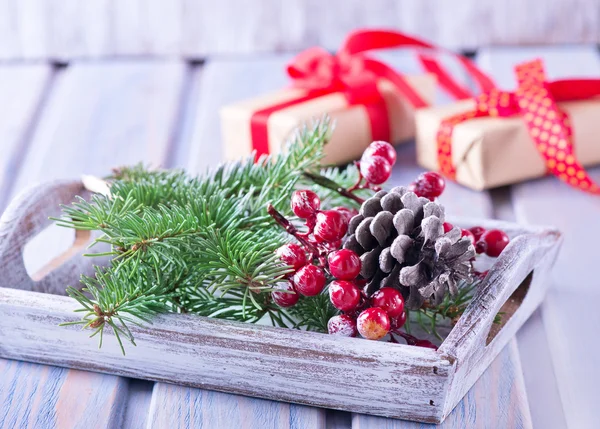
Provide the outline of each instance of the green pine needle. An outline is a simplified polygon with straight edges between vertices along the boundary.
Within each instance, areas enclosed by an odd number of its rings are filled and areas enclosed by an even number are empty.
[[[111,196],[95,195],[88,201],[78,197],[71,206],[63,206],[63,216],[56,220],[59,226],[100,232],[91,246],[100,243],[108,244],[111,250],[102,254],[114,256],[109,267],[97,268],[94,277],[82,277],[82,289],[68,287],[67,294],[79,302],[82,319],[73,323],[93,330],[92,336],[98,336],[101,344],[105,327],[109,327],[123,350],[123,339],[134,344],[134,337],[128,325],[150,323],[155,314],[169,312],[183,312],[232,320],[254,322],[268,315],[277,325],[292,326],[294,321],[270,301],[270,291],[290,270],[274,254],[275,249],[289,241],[287,234],[275,225],[266,212],[268,202],[286,215],[290,214],[289,199],[305,171],[319,172],[324,145],[329,137],[329,122],[325,120],[300,130],[290,141],[281,155],[261,157],[256,163],[253,155],[242,161],[224,164],[198,177],[190,177],[182,170],[152,171],[140,165],[115,169],[109,178]]]

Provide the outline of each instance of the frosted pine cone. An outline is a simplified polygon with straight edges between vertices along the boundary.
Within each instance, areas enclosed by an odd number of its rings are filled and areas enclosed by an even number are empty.
[[[449,233],[444,233],[445,214],[443,205],[418,196],[404,187],[397,187],[388,192],[380,191],[363,203],[359,214],[351,219],[345,246],[360,255],[362,263],[361,277],[368,281],[366,291],[369,296],[384,286],[394,287],[400,290],[407,299],[406,304],[409,309],[419,309],[425,300],[429,300],[434,305],[439,305],[448,291],[452,295],[456,294],[458,281],[470,279],[471,273],[470,261],[475,255],[475,250],[470,238],[461,237],[461,229],[455,226]]]

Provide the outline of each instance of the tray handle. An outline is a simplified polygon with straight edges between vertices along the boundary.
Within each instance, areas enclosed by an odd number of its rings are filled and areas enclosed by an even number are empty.
[[[550,258],[555,258],[561,235],[557,230],[547,229],[542,232],[528,233],[515,237],[507,248],[498,259],[474,297],[471,303],[450,334],[440,347],[439,351],[460,361],[481,355],[484,349],[497,338],[513,318],[520,319],[525,311],[531,313],[543,298],[545,287],[529,287],[545,280],[545,270],[549,270]],[[500,326],[494,326],[494,319],[502,308],[509,310]]]
[[[35,186],[21,193],[8,207],[0,219],[0,285],[16,289],[20,289],[53,294],[64,294],[68,283],[78,279],[80,274],[90,272],[91,264],[90,258],[83,257],[77,250],[85,246],[91,235],[89,231],[76,230],[75,239],[72,247],[62,254],[57,256],[32,277],[26,271],[23,256],[23,249],[28,242],[45,228],[51,224],[49,217],[55,217],[61,214],[60,204],[70,204],[77,195],[87,198],[90,193],[84,189],[83,184],[79,181],[56,181]]]

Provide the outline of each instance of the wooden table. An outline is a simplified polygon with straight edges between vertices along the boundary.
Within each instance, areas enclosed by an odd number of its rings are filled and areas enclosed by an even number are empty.
[[[130,59],[73,62],[64,67],[45,63],[0,63],[0,211],[23,188],[36,182],[59,178],[76,178],[82,173],[105,175],[112,166],[142,162],[155,166],[182,167],[196,173],[219,163],[221,156],[218,110],[223,104],[284,86],[286,80],[282,70],[289,55],[242,58],[209,58],[202,64],[169,59]],[[565,244],[555,267],[554,282],[546,300],[447,419],[443,427],[503,427],[577,428],[596,427],[600,386],[595,346],[600,319],[596,299],[600,298],[597,276],[592,271],[599,259],[595,244],[600,238],[600,200],[570,188],[550,177],[480,194],[450,183],[442,200],[452,213],[558,226],[565,234]],[[207,428],[414,428],[418,424],[307,407],[99,374],[0,359],[0,428],[202,427]],[[484,49],[479,52],[475,60],[506,88],[513,86],[512,64],[539,55],[546,60],[550,76],[600,76],[600,56],[593,46],[575,46],[562,48]],[[422,170],[415,165],[413,143],[399,147],[399,161],[393,177],[393,183],[408,183]],[[414,61],[407,55],[396,53],[385,57],[404,71],[415,70]],[[594,177],[600,180],[600,169],[591,170]]]

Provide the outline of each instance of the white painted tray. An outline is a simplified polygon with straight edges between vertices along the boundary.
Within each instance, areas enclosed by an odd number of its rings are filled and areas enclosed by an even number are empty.
[[[489,221],[477,222],[487,228],[501,228],[511,236],[511,243],[497,260],[469,307],[438,350],[350,338],[340,338],[322,334],[232,322],[189,315],[165,315],[157,317],[149,328],[132,328],[138,347],[128,347],[126,356],[122,355],[114,338],[106,338],[102,350],[78,326],[58,327],[59,323],[77,320],[77,302],[61,295],[68,284],[75,285],[80,274],[89,271],[92,261],[71,250],[57,258],[32,279],[27,273],[23,261],[23,247],[37,234],[49,224],[48,217],[59,215],[59,203],[69,204],[75,195],[85,195],[80,182],[55,182],[36,187],[24,193],[11,204],[0,220],[0,357],[88,370],[309,405],[425,422],[442,422],[543,299],[548,283],[548,276],[560,244],[560,233],[551,229],[522,227],[507,223]],[[502,325],[492,324],[498,311],[504,312]],[[467,227],[475,224],[467,220],[453,220],[454,224]],[[77,234],[76,245],[86,240],[84,235]]]

